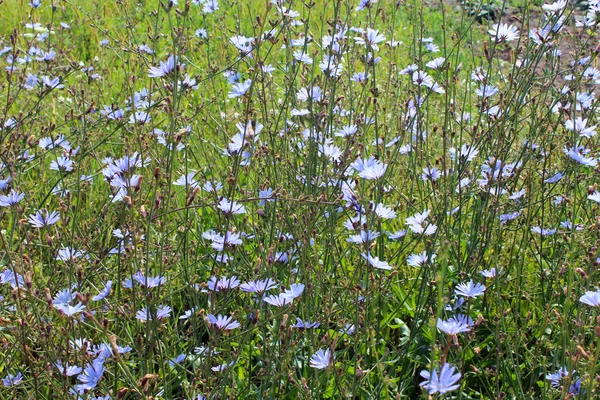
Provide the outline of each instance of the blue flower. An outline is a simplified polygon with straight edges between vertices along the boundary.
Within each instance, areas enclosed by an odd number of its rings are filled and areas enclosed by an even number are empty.
[[[550,381],[551,385],[556,388],[558,388],[561,384],[562,379],[566,377],[575,373],[575,371],[569,372],[565,366],[561,367],[557,372],[546,375],[546,379]]]
[[[69,172],[73,170],[73,161],[67,157],[60,156],[55,160],[51,162],[50,166],[50,170],[54,170],[64,172]]]
[[[283,294],[285,296],[291,299],[294,299],[298,297],[303,293],[305,286],[304,284],[300,283],[296,284],[294,284],[290,285],[290,289],[286,289]]]
[[[24,197],[25,195],[22,193],[17,192],[13,190],[7,195],[0,195],[0,207],[10,207],[18,205]]]
[[[99,301],[107,297],[110,293],[112,285],[112,281],[110,279],[106,284],[105,286],[96,296],[92,297],[92,300],[95,301]]]
[[[234,83],[232,86],[231,90],[228,95],[229,98],[233,98],[240,97],[244,96],[249,89],[250,89],[252,82],[253,81],[249,79],[244,82]]]
[[[55,309],[56,308],[62,312],[67,316],[72,316],[83,311],[86,307],[81,303],[79,303],[74,306],[72,306],[68,304],[61,304],[55,305]]]
[[[169,317],[172,310],[170,306],[159,306],[157,309],[156,318],[160,320],[161,319],[163,319]]]
[[[474,298],[483,295],[486,289],[484,285],[480,283],[475,284],[471,279],[467,284],[463,283],[456,286],[456,294],[463,297]]]
[[[317,328],[321,325],[320,324],[319,322],[314,322],[304,321],[296,316],[296,320],[297,320],[296,324],[292,326],[293,328],[302,329],[310,329]]]
[[[29,216],[28,221],[32,227],[37,228],[41,228],[52,225],[56,224],[60,220],[60,216],[58,212],[54,211],[51,212],[45,211],[44,212],[45,215],[43,215],[41,210],[36,213]]]
[[[278,295],[273,295],[264,297],[263,300],[264,301],[269,304],[277,307],[281,307],[285,305],[290,304],[293,302],[293,298],[287,296],[283,293],[282,293]]]
[[[165,284],[167,280],[166,277],[159,275],[155,277],[147,277],[142,274],[140,270],[137,273],[133,275],[133,279],[143,286],[149,288],[157,287]]]
[[[169,360],[169,365],[170,367],[174,367],[175,365],[180,364],[187,358],[186,354],[182,353],[175,358],[171,360]]]
[[[420,376],[427,379],[419,385],[432,394],[438,393],[443,394],[456,389],[461,385],[456,384],[461,377],[460,371],[455,374],[455,367],[445,363],[442,367],[440,373],[436,370],[431,371],[421,371]]]
[[[0,283],[5,284],[5,283],[9,283],[13,289],[24,286],[24,280],[22,276],[10,270],[6,269],[1,272],[0,274]]]
[[[148,76],[151,78],[156,78],[163,77],[168,75],[175,70],[176,65],[178,60],[176,56],[172,55],[164,62],[160,62],[159,67],[150,67],[148,71]]]
[[[141,321],[151,320],[155,318],[159,320],[169,317],[172,310],[170,306],[158,306],[157,310],[155,315],[153,315],[149,312],[147,308],[143,308],[136,313],[136,318]]]
[[[60,83],[60,79],[57,77],[53,78],[47,77],[49,76],[44,76],[41,78],[43,84],[50,89],[60,89],[64,88],[64,85]]]
[[[207,283],[207,286],[210,291],[226,291],[231,290],[237,288],[240,284],[239,279],[235,275],[229,278],[225,277],[218,278],[216,277],[211,277]]]
[[[219,329],[227,331],[239,328],[241,324],[229,316],[220,315],[216,316],[212,314],[208,314],[208,321],[211,325],[215,326]]]
[[[2,379],[4,386],[8,387],[13,386],[15,386],[21,383],[23,379],[21,372],[18,372],[17,375],[13,375],[9,374],[4,378]]]
[[[88,364],[85,369],[83,373],[78,376],[78,380],[82,383],[76,385],[75,389],[80,393],[90,390],[96,387],[101,379],[105,369],[103,365],[105,359],[100,357],[92,361],[92,363]]]
[[[470,317],[460,314],[455,317],[452,317],[445,321],[438,317],[437,328],[442,331],[449,335],[456,335],[465,332],[469,332],[473,323],[472,319]]]
[[[240,286],[240,289],[245,292],[254,293],[262,293],[277,287],[276,282],[269,278],[265,280],[257,280],[245,283]]]
[[[580,297],[579,301],[584,304],[594,307],[599,307],[600,305],[600,291],[593,292],[588,290],[585,294]]]
[[[324,369],[328,367],[330,363],[331,357],[331,353],[329,349],[324,350],[320,349],[314,354],[313,354],[310,360],[310,367],[318,369]]]
[[[58,361],[54,364],[58,370],[65,376],[73,376],[78,374],[81,373],[82,369],[81,367],[74,365],[69,365],[67,362],[64,366],[61,361]]]

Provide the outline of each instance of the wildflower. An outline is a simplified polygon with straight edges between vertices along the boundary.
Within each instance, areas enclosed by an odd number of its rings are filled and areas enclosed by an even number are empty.
[[[169,317],[172,310],[170,306],[159,306],[154,317],[145,307],[140,310],[136,312],[136,318],[141,321],[146,321],[149,319],[151,320],[155,318],[159,320]]]
[[[244,214],[246,210],[244,206],[234,201],[230,201],[226,198],[222,198],[218,205],[218,208],[225,214],[235,215],[238,214]]]
[[[203,190],[210,193],[215,193],[222,189],[223,187],[222,183],[215,181],[206,181],[203,186]]]
[[[498,93],[499,91],[495,86],[489,85],[483,85],[476,89],[475,92],[479,97],[484,97],[482,98],[486,99]]]
[[[42,211],[38,211],[37,213],[29,216],[28,221],[32,227],[37,228],[41,228],[56,224],[60,219],[60,214],[55,211],[49,212],[45,210],[43,215]]]
[[[427,380],[419,384],[431,394],[440,393],[441,395],[454,390],[461,386],[456,384],[461,377],[460,371],[455,374],[455,367],[445,363],[439,372],[435,369],[431,371],[421,371],[420,376]]]
[[[131,114],[129,119],[129,123],[132,124],[142,125],[148,123],[152,120],[151,116],[147,112],[141,111],[137,111],[132,114]]]
[[[387,207],[380,203],[376,205],[374,211],[377,216],[384,219],[391,219],[396,218],[397,215],[395,211],[388,207]]]
[[[588,199],[598,203],[600,203],[600,193],[599,191],[595,191],[593,194],[588,195]]]
[[[584,304],[594,307],[600,307],[600,291],[593,292],[588,290],[585,294],[580,297],[579,301]]]
[[[195,31],[195,36],[200,39],[208,39],[208,34],[206,29],[200,28]]]
[[[273,193],[274,193],[273,189],[271,188],[265,188],[267,189],[259,190],[258,195],[258,197],[262,200],[257,204],[260,206],[264,206],[266,202],[271,202],[275,201]]]
[[[566,129],[575,133],[582,137],[591,138],[597,134],[596,129],[596,125],[587,127],[587,119],[583,119],[579,117],[574,120],[569,119],[565,123],[565,127]]]
[[[0,179],[0,191],[3,191],[7,189],[12,179],[9,175],[6,179]]]
[[[95,301],[99,301],[107,297],[110,293],[112,285],[112,281],[110,280],[108,280],[105,286],[96,296],[92,297],[92,300]]]
[[[58,361],[54,364],[58,370],[65,376],[72,376],[80,374],[82,372],[82,368],[78,366],[74,365],[68,365],[70,364],[66,363],[63,365],[61,361]]]
[[[314,86],[310,88],[301,88],[297,93],[297,98],[299,101],[310,102],[318,102],[322,100],[323,93],[321,88],[317,86]]]
[[[434,82],[432,77],[424,71],[416,70],[418,71],[413,72],[412,76],[412,80],[415,85],[422,86],[430,87],[432,86]]]
[[[25,196],[25,195],[26,194],[17,192],[13,189],[8,195],[0,195],[0,206],[3,207],[12,207],[18,205]]]
[[[407,231],[405,230],[398,230],[397,232],[391,233],[388,234],[388,238],[391,240],[398,240],[404,237],[407,233]]]
[[[0,274],[0,283],[4,284],[9,283],[13,289],[24,286],[24,280],[22,276],[10,270],[6,269],[1,272]]]
[[[426,65],[426,67],[433,69],[437,69],[441,67],[444,63],[447,60],[443,57],[439,57],[431,61],[429,61]]]
[[[55,160],[51,162],[50,166],[50,170],[54,170],[64,172],[69,172],[73,170],[73,161],[67,157],[64,157],[60,156]]]
[[[484,294],[486,288],[483,284],[479,283],[475,284],[471,279],[468,283],[464,283],[457,285],[455,290],[457,295],[469,298],[474,298],[480,296]]]
[[[319,322],[314,322],[304,321],[296,316],[297,321],[295,325],[292,325],[292,328],[303,329],[310,329],[317,328],[321,325],[320,324]]]
[[[314,354],[313,354],[310,360],[310,367],[318,369],[324,369],[328,367],[330,363],[331,359],[331,351],[328,349],[324,350],[320,349]]]
[[[167,280],[166,277],[159,275],[155,277],[147,277],[143,275],[141,271],[139,271],[133,275],[133,279],[143,286],[149,288],[157,287],[165,284]]]
[[[438,180],[442,175],[440,171],[437,168],[433,167],[424,167],[423,170],[422,176],[421,176],[423,181],[429,181],[427,180],[434,182]]]
[[[499,23],[487,32],[493,37],[494,37],[497,43],[513,41],[519,38],[519,31],[515,26],[511,25]]]
[[[421,252],[423,253],[418,254],[414,254],[410,255],[407,259],[407,264],[410,266],[414,267],[418,267],[423,265],[429,262],[434,262],[432,261],[436,259],[436,254],[433,253],[429,256],[426,251]]]
[[[213,372],[221,372],[228,368],[229,367],[234,365],[234,361],[229,362],[231,363],[225,363],[214,367],[210,367]]]
[[[542,7],[543,10],[553,12],[558,12],[564,9],[567,5],[567,0],[558,0],[551,4],[544,4]]]
[[[3,383],[5,387],[8,387],[15,386],[21,383],[23,379],[21,372],[19,372],[15,375],[8,374],[5,378],[2,378]]]
[[[526,192],[526,189],[524,188],[519,191],[512,193],[509,197],[510,200],[518,200],[524,196],[525,196]]]
[[[252,82],[253,81],[249,79],[244,82],[241,82],[233,84],[231,90],[228,95],[229,98],[233,98],[240,97],[244,96],[249,89],[250,89]]]
[[[252,293],[263,293],[267,291],[277,287],[276,282],[269,278],[265,280],[257,280],[248,282],[240,285],[240,289],[245,292]]]
[[[114,109],[109,106],[104,105],[102,110],[100,110],[100,114],[111,120],[119,120],[123,118],[124,112],[122,109]]]
[[[387,169],[387,164],[382,163],[377,160],[373,165],[367,167],[362,171],[359,174],[360,177],[369,180],[375,180],[379,179],[383,177]]]
[[[413,233],[418,234],[424,234],[425,236],[432,235],[437,231],[437,226],[433,224],[428,223],[426,220],[430,213],[430,210],[426,210],[421,213],[416,214],[407,218],[405,223]]]
[[[445,333],[449,335],[457,335],[457,334],[470,331],[473,324],[472,318],[464,315],[460,314],[455,317],[452,317],[445,321],[438,317],[437,328]]]
[[[379,33],[379,31],[371,28],[367,28],[366,32],[364,33],[362,37],[355,37],[354,39],[357,44],[360,44],[377,51],[379,50],[378,44],[386,40],[385,36]]]
[[[439,52],[439,46],[433,43],[426,43],[425,45],[425,49],[430,52],[433,53]]]
[[[166,62],[160,62],[160,65],[157,67],[150,67],[148,71],[148,76],[151,78],[157,78],[164,77],[172,73],[175,69],[178,61],[178,56],[170,55]]]
[[[323,60],[318,64],[321,70],[326,76],[337,78],[342,74],[343,70],[343,65],[337,61],[335,56],[324,55]]]
[[[300,283],[298,284],[294,284],[290,285],[290,289],[286,289],[283,294],[285,296],[291,299],[294,299],[298,297],[303,293],[305,286],[304,284]]]
[[[67,316],[72,316],[83,311],[86,307],[86,306],[81,303],[79,303],[74,306],[72,306],[69,304],[61,304],[55,305],[55,308],[62,312]]]
[[[278,295],[273,295],[264,297],[263,300],[264,301],[272,306],[281,307],[285,305],[290,304],[293,302],[293,298],[289,297],[282,293]]]
[[[178,355],[176,358],[169,360],[169,365],[172,369],[175,365],[180,364],[187,358],[186,354],[181,353],[183,354]]]
[[[64,85],[60,83],[60,79],[58,77],[52,78],[51,78],[47,76],[43,76],[41,79],[43,84],[48,88],[51,89],[60,89],[64,88]]]
[[[208,320],[211,325],[215,326],[219,329],[226,331],[232,330],[240,327],[242,325],[238,322],[231,318],[233,317],[220,315],[216,316],[212,314],[208,314]]]
[[[236,47],[242,56],[247,55],[251,56],[251,52],[253,48],[254,38],[249,38],[241,36],[232,36],[229,41]],[[231,78],[230,83],[237,81],[238,75],[233,72],[230,77]]]
[[[311,65],[313,64],[313,60],[307,53],[302,50],[295,50],[293,54],[294,59],[301,63],[308,64],[306,65]]]
[[[566,367],[561,367],[557,372],[549,374],[546,375],[546,379],[550,381],[551,385],[556,388],[558,388],[561,384],[561,380],[566,377],[575,373],[575,371],[569,372]]]
[[[185,175],[181,175],[177,180],[173,182],[173,185],[180,186],[184,186],[189,187],[193,189],[199,186],[200,182],[193,177],[195,177],[197,173],[195,172],[189,172],[189,173]]]
[[[208,289],[212,291],[227,291],[236,288],[240,285],[240,281],[237,276],[233,276],[229,278],[223,277],[217,279],[217,277],[211,277],[207,284]]]
[[[543,236],[550,236],[555,234],[556,233],[556,229],[552,228],[553,229],[548,229],[542,228],[538,226],[534,226],[530,228],[533,233],[539,234]]]
[[[81,393],[94,389],[98,384],[105,370],[104,365],[104,358],[97,358],[87,365],[83,373],[79,375],[77,379],[82,383],[75,385],[75,390]]]
[[[490,279],[496,277],[501,271],[502,273],[502,269],[501,269],[497,271],[496,268],[493,267],[488,270],[486,270],[480,271],[480,274],[486,278]]]
[[[358,244],[368,243],[374,241],[378,236],[379,238],[380,234],[381,233],[368,230],[361,230],[359,234],[350,236],[347,240],[347,242]]]
[[[455,148],[451,148],[450,151],[451,160],[456,161],[456,160],[469,162],[473,161],[479,152],[477,148],[467,144],[463,144],[459,150]]]
[[[370,75],[365,72],[358,72],[354,74],[353,75],[351,79],[352,81],[363,84],[366,83]],[[336,136],[338,136],[337,133]]]
[[[356,12],[363,10],[367,8],[370,8],[373,4],[377,3],[378,0],[360,0],[358,5],[355,9]]]
[[[548,177],[545,181],[544,179],[544,183],[549,183],[551,184],[556,183],[561,180],[564,176],[565,175],[561,172],[559,172],[557,173],[549,178]]]
[[[369,253],[361,253],[362,257],[365,258],[372,267],[379,269],[387,270],[391,270],[392,268],[387,262],[379,260],[379,258],[378,257],[374,257]]]
[[[204,4],[203,5],[203,9],[202,11],[207,14],[212,13],[219,9],[218,2],[217,0],[205,0]]]
[[[501,224],[505,224],[507,222],[515,219],[519,217],[520,216],[520,212],[517,211],[517,212],[508,213],[499,215],[499,219]]]

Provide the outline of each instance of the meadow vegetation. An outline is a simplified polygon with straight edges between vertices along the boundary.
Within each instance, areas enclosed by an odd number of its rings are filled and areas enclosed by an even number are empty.
[[[592,399],[600,397],[600,214],[598,114],[600,0],[577,1],[271,0],[163,0],[141,1],[6,0],[0,3],[0,280],[0,399],[236,399],[297,398]]]

